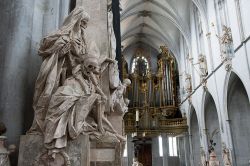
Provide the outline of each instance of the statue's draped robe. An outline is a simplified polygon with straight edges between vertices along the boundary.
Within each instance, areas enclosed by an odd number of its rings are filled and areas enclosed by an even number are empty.
[[[82,71],[83,60],[87,57],[87,48],[85,38],[84,36],[85,24],[88,20],[88,14],[81,8],[75,8],[66,19],[63,25],[59,30],[43,39],[39,51],[39,55],[44,59],[36,82],[33,103],[35,114],[33,123],[29,133],[38,133],[44,135],[44,144],[47,149],[60,149],[66,147],[68,138],[74,139],[81,133],[93,136],[98,139],[102,134],[98,130],[96,112],[98,110],[96,102],[101,100],[101,95],[97,93],[96,87],[96,83],[93,83],[86,71]],[[104,123],[103,126],[105,130],[115,137],[117,136],[117,132],[113,128],[111,123],[103,115],[102,119]]]
[[[91,81],[87,80],[82,77],[82,73],[79,71],[77,75],[69,78],[65,81],[64,85],[59,87],[51,99],[46,117],[45,124],[45,144],[47,148],[53,147],[57,148],[61,148],[66,147],[67,141],[67,134],[71,138],[76,138],[80,133],[84,133],[89,134],[97,131],[97,126],[94,120],[89,116],[89,112],[91,111],[95,101],[100,95],[96,94],[94,86]]]
[[[43,58],[43,62],[41,66],[40,70],[35,86],[35,91],[33,101],[33,108],[35,112],[34,120],[31,128],[29,132],[32,133],[39,133],[44,134],[45,130],[45,117],[47,116],[51,98],[53,94],[57,91],[58,87],[63,85],[65,80],[71,76],[72,76],[72,70],[77,64],[81,63],[81,60],[86,53],[86,44],[84,34],[84,29],[81,25],[82,21],[87,21],[89,16],[83,9],[77,8],[65,19],[63,26],[59,30],[52,34],[46,37],[42,40],[41,45],[39,49],[39,55]]]

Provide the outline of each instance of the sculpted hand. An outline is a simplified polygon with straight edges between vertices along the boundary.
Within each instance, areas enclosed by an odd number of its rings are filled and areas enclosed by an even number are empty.
[[[107,100],[107,97],[104,95],[101,96],[101,102],[102,100],[105,104]]]

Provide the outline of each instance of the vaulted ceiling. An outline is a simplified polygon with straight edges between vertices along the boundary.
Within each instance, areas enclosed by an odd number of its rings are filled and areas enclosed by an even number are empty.
[[[121,5],[122,9],[121,16],[121,29],[122,45],[124,49],[125,49],[131,45],[138,43],[144,43],[158,50],[160,45],[167,45],[172,52],[177,56],[179,56],[179,44],[180,36],[183,36],[188,46],[188,41],[190,41],[190,28],[189,24],[190,20],[190,7],[192,4],[192,0],[121,0]],[[194,4],[202,6],[200,2],[205,0],[193,0]]]

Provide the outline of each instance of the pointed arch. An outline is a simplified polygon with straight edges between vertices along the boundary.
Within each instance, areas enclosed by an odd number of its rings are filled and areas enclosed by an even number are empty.
[[[250,152],[250,147],[245,145],[250,145],[250,128],[249,130],[250,122],[249,123],[250,115],[250,107],[249,98],[245,87],[242,81],[239,77],[235,72],[231,72],[227,80],[228,82],[226,94],[226,108],[228,120],[230,120],[230,131],[233,150],[233,153],[234,165],[243,165],[248,162],[249,159],[247,154],[249,154]]]

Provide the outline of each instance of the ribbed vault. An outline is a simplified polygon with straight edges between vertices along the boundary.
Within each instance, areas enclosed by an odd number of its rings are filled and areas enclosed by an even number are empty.
[[[205,9],[205,0],[141,0],[121,0],[121,5],[122,9],[121,16],[121,29],[122,45],[124,49],[135,43],[140,42],[147,44],[154,48],[158,50],[160,45],[167,45],[176,57],[178,60],[180,57],[179,48],[179,44],[180,36],[184,38],[188,47],[190,43],[190,31],[189,27],[190,17],[190,8],[193,2],[200,11],[202,16],[204,20],[206,20]]]

